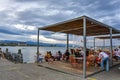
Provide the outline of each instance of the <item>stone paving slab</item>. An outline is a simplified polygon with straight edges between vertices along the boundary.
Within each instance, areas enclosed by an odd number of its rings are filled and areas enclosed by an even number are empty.
[[[120,70],[118,68],[118,66],[117,66],[113,68],[108,72],[104,71],[102,72],[89,77],[87,79],[83,79],[83,78],[78,76],[67,74],[52,70],[42,67],[38,67],[37,64],[15,64],[6,60],[0,60],[0,80],[120,80]]]
[[[118,65],[114,67],[108,72],[104,71],[98,74],[96,74],[90,77],[95,78],[97,79],[95,80],[120,80],[120,69],[117,68],[120,66],[120,65]]]

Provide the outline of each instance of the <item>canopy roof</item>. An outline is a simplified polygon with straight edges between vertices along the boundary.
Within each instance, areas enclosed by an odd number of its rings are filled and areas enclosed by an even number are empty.
[[[80,17],[73,19],[65,21],[51,25],[46,26],[38,29],[41,30],[45,30],[54,32],[58,32],[71,34],[78,35],[83,35],[83,18],[85,17],[86,19],[86,34],[87,36],[102,35],[110,34],[110,28],[112,28],[112,33],[112,34],[116,34],[120,33],[120,30],[118,30],[114,28],[113,29],[112,27],[102,23],[86,16],[82,16],[83,17]]]
[[[105,39],[110,39],[110,36],[104,36],[100,37],[96,37],[94,38]],[[115,35],[117,36],[112,36],[112,38],[117,39],[119,39],[120,37],[120,35]]]

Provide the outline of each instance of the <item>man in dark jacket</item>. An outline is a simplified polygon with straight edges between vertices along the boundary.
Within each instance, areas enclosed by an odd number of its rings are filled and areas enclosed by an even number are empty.
[[[70,54],[68,50],[66,50],[65,54],[66,58],[66,62],[70,61],[69,60],[69,56]]]

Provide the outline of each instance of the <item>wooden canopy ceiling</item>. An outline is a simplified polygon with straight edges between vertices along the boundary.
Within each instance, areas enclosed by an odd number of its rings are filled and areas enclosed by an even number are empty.
[[[86,19],[86,35],[88,36],[103,35],[110,34],[110,28],[112,28],[112,33],[112,34],[116,34],[120,33],[120,30],[118,30],[114,28],[113,29],[112,27],[102,23],[86,16],[82,16],[83,17],[80,17],[73,19],[65,21],[51,25],[40,28],[38,29],[41,30],[45,30],[55,32],[65,33],[77,35],[83,35],[83,18],[85,17]]]
[[[110,39],[110,36],[104,36],[100,37],[96,37],[94,38],[105,39]],[[120,37],[120,35],[115,35],[117,36],[112,36],[113,39],[119,39]]]

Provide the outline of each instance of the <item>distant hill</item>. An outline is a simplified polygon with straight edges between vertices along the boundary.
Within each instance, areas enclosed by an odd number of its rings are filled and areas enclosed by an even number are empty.
[[[0,42],[7,43],[15,42],[16,43],[21,41],[9,40],[0,40]]]
[[[23,41],[9,40],[0,40],[0,45],[3,46],[16,46],[21,45],[26,46],[24,45],[29,46],[36,46],[37,44],[37,42],[29,41],[23,42]],[[63,44],[57,44],[45,43],[41,43],[40,41],[39,46],[55,47],[55,46],[58,47],[56,46],[61,47],[65,47],[67,45]]]

